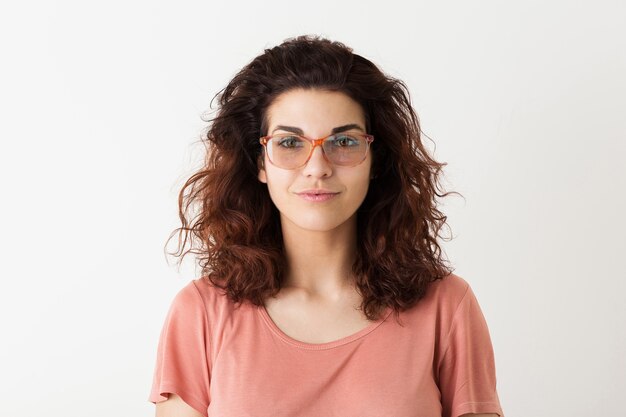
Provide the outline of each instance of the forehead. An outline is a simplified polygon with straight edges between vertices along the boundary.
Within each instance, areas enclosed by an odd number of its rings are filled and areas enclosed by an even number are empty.
[[[294,89],[281,94],[275,98],[267,110],[267,118],[269,134],[278,125],[298,127],[306,134],[315,135],[323,135],[336,127],[351,124],[357,124],[365,131],[365,114],[360,104],[342,92],[313,89]]]

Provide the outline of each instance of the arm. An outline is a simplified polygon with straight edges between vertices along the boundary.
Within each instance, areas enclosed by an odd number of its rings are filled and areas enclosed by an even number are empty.
[[[160,402],[156,404],[156,417],[204,417],[203,415],[184,402],[181,397],[175,394],[170,394],[167,400]]]
[[[210,376],[208,322],[202,297],[193,280],[178,293],[172,302],[160,336],[152,387],[148,401],[156,404],[156,417],[207,417],[207,412],[210,401]]]
[[[464,284],[465,292],[460,302],[456,307],[449,329],[447,337],[442,343],[445,347],[439,363],[439,380],[442,396],[443,414],[452,417],[502,417],[502,411],[496,389],[495,363],[492,345],[487,324],[476,298],[469,284]]]

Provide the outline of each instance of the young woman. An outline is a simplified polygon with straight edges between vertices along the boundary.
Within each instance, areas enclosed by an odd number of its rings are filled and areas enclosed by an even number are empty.
[[[263,417],[302,416],[458,417],[462,415],[503,416],[497,393],[493,350],[486,322],[469,284],[446,267],[437,240],[446,218],[436,207],[437,186],[442,165],[431,158],[421,141],[419,124],[405,85],[340,43],[314,37],[298,37],[266,51],[241,70],[220,94],[219,109],[208,130],[206,163],[182,188],[179,201],[184,247],[188,242],[198,257],[204,274],[184,287],[173,300],[161,334],[150,401],[156,403],[157,416]]]

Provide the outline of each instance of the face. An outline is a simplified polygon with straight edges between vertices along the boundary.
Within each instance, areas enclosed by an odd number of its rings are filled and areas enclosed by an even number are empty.
[[[291,170],[282,169],[273,165],[264,152],[263,167],[259,170],[258,177],[260,181],[267,184],[271,199],[279,211],[283,229],[290,227],[313,231],[329,231],[356,224],[356,212],[366,196],[370,180],[371,158],[371,148],[362,164],[350,167],[334,166],[324,158],[321,147],[317,145],[305,166]],[[267,134],[293,133],[299,129],[305,137],[315,139],[330,135],[335,128],[353,125],[347,132],[365,133],[365,116],[360,105],[343,93],[319,90],[294,89],[279,95],[267,109],[268,129]],[[302,192],[319,189],[335,194],[318,197],[305,194]]]

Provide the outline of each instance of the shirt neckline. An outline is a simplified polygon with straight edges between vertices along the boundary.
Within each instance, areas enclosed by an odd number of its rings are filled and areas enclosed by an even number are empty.
[[[257,310],[266,324],[273,333],[285,342],[295,347],[308,350],[323,350],[330,349],[342,346],[362,338],[364,337],[373,331],[387,319],[393,310],[390,306],[386,306],[380,318],[357,332],[339,339],[333,341],[322,343],[311,343],[297,340],[284,333],[276,324],[270,316],[264,305],[257,306]]]

